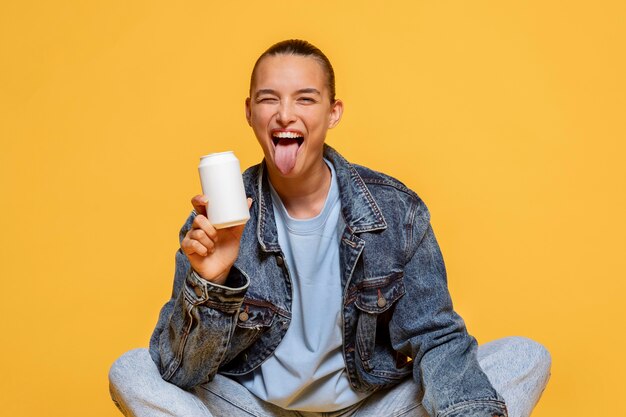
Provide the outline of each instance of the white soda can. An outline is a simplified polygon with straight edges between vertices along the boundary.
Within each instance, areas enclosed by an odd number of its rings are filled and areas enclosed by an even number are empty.
[[[231,150],[226,152],[209,154],[200,158],[199,171],[203,193],[209,200],[207,211],[207,217],[216,229],[225,228],[246,223],[250,216],[239,161]]]

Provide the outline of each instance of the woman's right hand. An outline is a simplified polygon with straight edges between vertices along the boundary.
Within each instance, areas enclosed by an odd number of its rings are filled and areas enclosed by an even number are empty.
[[[217,230],[207,219],[207,211],[208,199],[203,195],[197,195],[192,198],[191,202],[197,214],[190,229],[182,241],[181,248],[189,260],[192,267],[201,277],[211,282],[222,285],[226,280],[227,276],[239,253],[240,242],[245,224]],[[252,199],[248,197],[248,207],[251,207]]]

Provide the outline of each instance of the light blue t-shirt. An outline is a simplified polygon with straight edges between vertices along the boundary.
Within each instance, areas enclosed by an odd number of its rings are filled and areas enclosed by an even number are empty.
[[[323,412],[334,411],[350,406],[365,398],[366,394],[354,391],[349,384],[342,352],[342,293],[340,273],[339,242],[344,225],[340,213],[340,200],[335,171],[331,164],[326,160],[332,174],[331,186],[324,207],[319,215],[310,219],[294,219],[289,216],[278,195],[271,186],[271,190],[279,240],[291,278],[293,289],[292,318],[290,326],[283,339],[273,354],[259,368],[248,374],[236,379],[257,397],[286,409]]]

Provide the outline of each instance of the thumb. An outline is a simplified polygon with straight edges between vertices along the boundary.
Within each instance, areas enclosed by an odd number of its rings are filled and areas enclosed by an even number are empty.
[[[206,216],[207,214],[207,208],[209,201],[207,196],[205,195],[195,195],[191,200],[192,205],[197,214],[198,214]]]

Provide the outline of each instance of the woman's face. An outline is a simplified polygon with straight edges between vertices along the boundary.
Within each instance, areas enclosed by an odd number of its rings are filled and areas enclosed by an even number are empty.
[[[335,126],[340,120],[343,108],[342,103],[338,100],[331,104],[325,71],[320,63],[314,57],[294,55],[277,55],[264,57],[258,64],[252,83],[250,96],[246,101],[246,116],[263,150],[270,172],[286,177],[294,178],[306,174],[312,167],[322,162],[324,142],[327,130]]]

